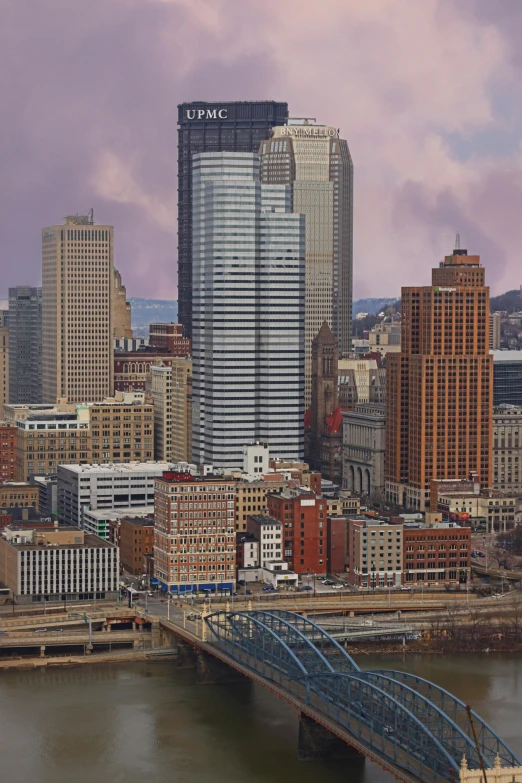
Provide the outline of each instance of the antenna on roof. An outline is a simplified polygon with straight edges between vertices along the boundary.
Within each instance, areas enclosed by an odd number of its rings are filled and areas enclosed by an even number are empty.
[[[455,243],[455,249],[460,251],[461,247],[460,241],[461,243],[460,237],[460,233],[458,232],[457,231]]]

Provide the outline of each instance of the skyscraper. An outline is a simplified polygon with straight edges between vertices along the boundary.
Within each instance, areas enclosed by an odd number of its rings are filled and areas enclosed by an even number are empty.
[[[218,467],[242,467],[243,447],[253,441],[268,442],[271,456],[285,458],[302,458],[304,445],[304,216],[291,213],[291,189],[287,186],[269,186],[260,184],[258,155],[245,153],[205,153],[194,156],[193,237],[193,426],[192,461],[198,464],[208,463]]]
[[[114,278],[113,253],[113,226],[94,225],[92,214],[67,216],[63,225],[55,225],[42,230],[42,402],[53,403],[60,397],[75,403],[99,401],[111,395],[113,384],[113,310],[112,305]]]
[[[305,399],[307,408],[311,401],[312,341],[319,332],[324,321],[328,323],[337,341],[340,358],[351,352],[353,225],[353,165],[347,142],[339,137],[339,131],[332,127],[310,124],[307,120],[304,124],[276,127],[260,146],[261,178],[262,183],[291,185],[293,193],[293,211],[306,215],[306,276],[305,339]]]
[[[467,479],[473,472],[482,486],[491,487],[493,377],[492,358],[489,353],[489,288],[485,286],[485,272],[478,255],[468,256],[466,250],[457,249],[432,271],[432,286],[402,289],[402,320],[401,353],[387,354],[386,491],[388,499],[410,508],[423,510],[429,502],[429,483],[431,479]]]
[[[114,269],[113,304],[113,331],[114,339],[120,340],[125,339],[132,339],[133,335],[131,321],[131,305],[127,298],[126,288],[122,281],[121,273],[116,269]]]
[[[258,152],[260,142],[267,137],[272,127],[285,124],[288,116],[288,104],[271,101],[217,103],[197,102],[179,104],[178,110],[178,321],[183,324],[185,337],[192,338],[192,157],[195,153],[227,151],[236,152]]]
[[[42,402],[42,288],[19,286],[9,289],[9,402],[15,404],[36,404]]]
[[[9,390],[9,340],[8,317],[8,309],[3,307],[4,302],[0,302],[0,307],[0,421],[3,417],[3,405],[8,402]]]

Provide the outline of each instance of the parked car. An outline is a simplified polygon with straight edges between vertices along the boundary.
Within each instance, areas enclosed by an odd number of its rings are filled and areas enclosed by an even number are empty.
[[[275,591],[275,588],[271,585],[267,585],[262,588],[263,592],[266,592]]]
[[[313,587],[309,585],[305,585],[300,588],[304,591],[312,591],[313,589]]]
[[[334,589],[343,589],[343,585],[341,584],[333,584],[332,587]]]
[[[246,588],[245,593],[246,595],[250,595],[252,594],[251,590],[247,589]]]
[[[335,584],[333,580],[328,579],[324,579],[323,581],[322,579],[322,584],[328,586],[332,586]]]
[[[246,584],[246,580],[242,579],[239,579],[237,583],[238,585],[245,586]]]
[[[42,628],[34,631],[34,633],[45,633],[47,632],[47,628]]]

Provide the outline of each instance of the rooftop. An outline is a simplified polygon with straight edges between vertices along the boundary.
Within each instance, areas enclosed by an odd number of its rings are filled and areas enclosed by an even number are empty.
[[[494,363],[501,362],[522,362],[522,350],[493,350],[489,352],[493,357]]]
[[[152,473],[159,476],[163,472],[168,471],[171,466],[169,462],[149,462],[112,463],[102,464],[95,464],[97,463],[79,465],[75,464],[59,464],[59,471],[65,470],[71,473],[86,475],[114,473],[119,474],[146,473]]]
[[[67,544],[57,544],[41,542],[36,544],[34,543],[14,543],[11,541],[8,542],[11,547],[18,550],[30,550],[40,551],[44,549],[62,550],[85,549],[91,548],[98,549],[104,548],[115,549],[115,545],[94,535],[88,534],[84,534],[83,539],[83,543]],[[27,534],[27,529],[20,527],[20,533]],[[67,529],[67,526],[59,528],[61,530]]]
[[[134,507],[130,507],[113,509],[101,509],[91,510],[86,508],[82,511],[84,515],[88,515],[90,519],[101,521],[109,520],[112,521],[116,521],[122,518],[138,517],[142,518],[152,516],[154,515],[154,506],[138,506]]]
[[[249,519],[253,520],[257,524],[261,526],[265,526],[272,525],[282,526],[281,521],[276,518],[269,515],[249,515]]]

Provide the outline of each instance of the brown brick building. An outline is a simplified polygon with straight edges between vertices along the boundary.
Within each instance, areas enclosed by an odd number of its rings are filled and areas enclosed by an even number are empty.
[[[470,541],[471,529],[466,527],[450,527],[446,525],[430,527],[405,523],[403,531],[404,577],[406,584],[419,583],[426,585],[437,585],[443,583],[465,583],[469,580],[471,551]]]
[[[16,426],[0,421],[0,482],[11,481],[15,480],[16,462],[16,438],[17,430]]]
[[[142,573],[143,563],[143,555],[152,555],[154,548],[154,517],[124,517],[120,520],[119,529],[119,538],[120,562],[124,569],[135,575]]]
[[[171,366],[176,357],[159,349],[154,348],[135,351],[114,351],[114,384],[115,392],[127,392],[138,391],[145,392],[147,379],[151,366],[158,365]]]
[[[149,326],[149,345],[157,348],[165,353],[169,353],[178,357],[187,357],[191,355],[191,340],[183,336],[183,325],[174,323],[151,323]]]
[[[0,484],[0,507],[5,508],[15,508],[32,507],[37,508],[39,501],[39,492],[38,487],[27,482],[9,482]]]
[[[321,496],[317,496],[313,493],[297,489],[286,489],[278,494],[267,494],[268,514],[281,521],[283,528],[283,559],[289,564],[289,568],[299,575],[308,574],[324,575],[327,571],[326,544],[327,518],[327,501]]]
[[[468,256],[466,250],[457,249],[432,271],[432,286],[402,289],[402,352],[387,355],[386,476],[387,499],[409,508],[424,510],[429,503],[430,479],[464,479],[474,472],[483,486],[492,486],[492,426],[493,378],[492,358],[489,354],[489,288],[485,286],[485,275],[479,256]]]

